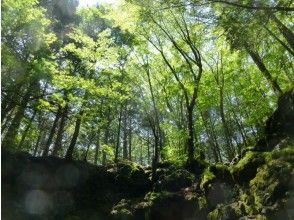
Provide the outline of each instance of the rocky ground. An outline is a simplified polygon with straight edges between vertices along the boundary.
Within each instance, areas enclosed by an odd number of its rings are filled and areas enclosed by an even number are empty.
[[[8,220],[29,219],[93,219],[150,220],[157,219],[164,220],[209,219],[214,220],[223,219],[266,219],[281,220],[294,219],[294,127],[294,93],[290,91],[280,98],[278,108],[267,122],[265,130],[265,136],[256,146],[245,149],[242,153],[242,157],[234,164],[228,165],[218,164],[210,165],[203,161],[196,160],[187,165],[178,165],[166,162],[159,164],[156,173],[156,181],[151,182],[151,168],[141,166],[125,161],[103,167],[94,166],[85,162],[77,161],[70,162],[63,159],[51,157],[33,157],[26,153],[12,153],[2,148],[2,219]]]

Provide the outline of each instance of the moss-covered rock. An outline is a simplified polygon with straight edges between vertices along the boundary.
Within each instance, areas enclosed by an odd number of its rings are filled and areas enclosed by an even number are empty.
[[[197,159],[195,159],[191,161],[187,161],[187,162],[184,167],[190,172],[196,175],[197,176],[202,174],[204,170],[208,165],[208,163],[206,161]]]
[[[197,219],[202,220],[206,219],[206,215],[205,211],[200,211],[199,208],[198,201],[196,197],[190,197],[186,196],[185,192],[172,192],[162,191],[160,192],[152,192],[148,193],[145,197],[145,201],[150,205],[148,213],[148,219],[172,220],[189,219]]]
[[[210,220],[231,220],[238,219],[244,215],[244,210],[243,206],[241,202],[236,202],[227,205],[221,204],[218,205],[217,208],[210,212],[207,217]]]
[[[122,199],[119,203],[114,206],[111,211],[111,216],[115,219],[122,219],[126,220],[127,219],[131,219],[133,215],[132,213],[131,206],[131,202],[130,200]]]
[[[282,149],[276,149],[271,152],[271,159],[277,159],[288,162],[292,164],[294,164],[294,145],[291,145]]]
[[[158,180],[155,184],[154,186],[154,190],[157,191],[163,191],[161,190],[170,191],[178,191],[182,188],[188,187],[192,185],[193,181],[195,180],[195,176],[191,173],[184,169],[178,169],[174,170],[169,170],[168,172],[164,172],[160,173]]]
[[[113,165],[108,171],[112,171],[114,173],[118,188],[123,191],[128,192],[134,196],[138,196],[137,193],[141,194],[151,189],[151,182],[149,178],[149,175],[145,172],[143,168],[137,164],[127,161],[121,161],[118,163]]]
[[[286,192],[291,188],[291,176],[293,175],[293,171],[290,163],[284,161],[278,160],[274,160],[259,168],[256,177],[250,181],[250,188],[255,200],[254,202],[256,206],[259,211],[265,206],[271,206],[275,203],[280,199],[284,197]]]
[[[232,184],[233,182],[233,180],[229,167],[223,164],[218,163],[209,167],[210,170],[216,177],[219,181],[221,181],[225,182],[229,184]]]
[[[246,184],[252,179],[255,177],[257,170],[258,167],[265,163],[265,158],[263,153],[259,152],[254,152],[250,151],[245,154],[245,155],[237,164],[231,167],[231,173],[233,177],[234,181],[240,184]]]
[[[202,174],[201,177],[200,185],[200,189],[206,191],[208,188],[210,183],[211,184],[216,178],[216,177],[212,171],[211,172],[210,168],[206,168]]]

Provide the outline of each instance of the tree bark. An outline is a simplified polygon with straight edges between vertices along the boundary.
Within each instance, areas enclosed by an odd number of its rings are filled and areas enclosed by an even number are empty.
[[[97,141],[95,150],[94,163],[96,165],[97,165],[99,152],[100,146],[100,128],[97,133]]]
[[[125,109],[123,120],[123,159],[126,159],[124,160],[128,159],[128,139],[127,124],[127,110]]]
[[[59,105],[58,110],[56,114],[55,119],[51,128],[47,141],[45,145],[45,147],[43,151],[42,156],[48,156],[49,150],[51,144],[57,127],[59,119],[60,119],[61,113],[61,108]]]
[[[37,111],[35,109],[34,112],[28,123],[28,124],[23,134],[20,143],[19,141],[18,149],[21,149],[22,145],[23,147],[24,142],[29,130],[30,130],[30,129],[32,125],[32,123],[36,115]]]
[[[129,123],[128,138],[128,145],[129,143],[128,148],[128,158],[131,162],[132,160],[132,117],[129,117]]]
[[[82,120],[83,113],[83,109],[78,116],[76,120],[75,129],[69,146],[66,153],[65,159],[68,160],[72,160],[73,153],[77,140],[79,133]]]
[[[68,106],[67,103],[62,111],[59,127],[57,133],[57,135],[53,149],[52,155],[55,156],[57,156],[62,147],[62,142],[64,130],[68,112]]]
[[[188,132],[187,146],[188,154],[188,160],[191,161],[194,159],[194,131],[193,114],[193,108],[187,108],[187,114]]]
[[[294,49],[294,35],[292,31],[287,27],[272,13],[269,14],[271,19],[275,22],[280,31],[291,47],[293,51]]]
[[[117,135],[116,144],[115,153],[115,157],[114,161],[117,162],[118,162],[119,151],[120,143],[120,136],[121,126],[122,116],[123,106],[121,103],[120,108],[120,109],[118,121],[118,126]]]
[[[252,50],[247,46],[246,45],[246,49],[249,54],[257,66],[269,83],[274,91],[275,92],[279,95],[283,93],[280,87],[277,82],[272,76],[268,69],[266,67],[258,53]]]
[[[29,101],[31,92],[30,90],[33,86],[34,85],[30,85],[25,94],[12,121],[3,140],[3,146],[6,147],[11,147],[15,145],[16,143],[16,136],[18,132],[20,124],[25,112],[25,110]]]

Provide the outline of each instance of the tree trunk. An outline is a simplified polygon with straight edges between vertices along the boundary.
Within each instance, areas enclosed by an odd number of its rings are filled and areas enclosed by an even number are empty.
[[[285,43],[280,39],[278,38],[280,37],[276,36],[277,35],[270,30],[270,29],[265,26],[264,27],[274,39],[280,43],[291,55],[292,53],[292,56],[294,56],[294,52],[291,48],[290,49],[286,43]]]
[[[123,124],[123,159],[126,159],[124,160],[128,159],[128,139],[127,124],[127,114],[126,110],[125,110],[123,122],[124,126]]]
[[[54,121],[48,137],[47,141],[45,145],[45,148],[44,148],[42,156],[47,156],[49,152],[49,149],[53,139],[57,125],[61,115],[61,108],[60,105],[56,114],[55,119]]]
[[[24,142],[29,130],[31,127],[33,121],[36,115],[37,111],[35,109],[34,112],[28,123],[28,124],[23,134],[20,143],[19,141],[18,149],[19,149],[23,146]]]
[[[224,134],[227,147],[226,145],[226,147],[228,155],[230,160],[234,158],[234,150],[233,145],[231,139],[230,131],[229,130],[225,116],[224,109],[224,103],[223,90],[223,86],[220,86],[219,91],[220,91],[219,94],[220,102],[219,106],[221,119],[224,131]]]
[[[121,103],[120,107],[120,111],[119,113],[118,124],[117,137],[116,144],[115,153],[115,157],[114,161],[117,162],[118,160],[119,153],[120,141],[120,134],[121,126],[122,114],[123,106]]]
[[[37,139],[36,143],[34,147],[33,156],[36,156],[37,154],[37,153],[40,143],[41,140],[43,135],[43,131],[40,131],[40,133]]]
[[[76,121],[74,133],[72,137],[71,141],[66,153],[65,159],[68,160],[72,160],[72,159],[74,148],[76,144],[79,133],[82,120],[83,113],[83,109],[80,113],[81,114],[77,116],[77,120]]]
[[[3,146],[6,147],[11,147],[15,145],[16,143],[16,138],[20,124],[25,112],[25,109],[28,103],[30,96],[30,88],[33,86],[30,86],[26,92],[20,105],[11,123],[3,140]]]
[[[4,120],[7,116],[7,114],[13,110],[17,105],[17,93],[14,92],[11,96],[9,93],[5,95],[1,102],[1,122],[2,124]],[[18,87],[17,87],[18,89],[20,88]]]
[[[96,165],[97,165],[99,152],[100,146],[100,128],[97,133],[97,141],[95,150],[94,163]]]
[[[128,158],[131,162],[132,160],[132,121],[131,123],[132,118],[130,116],[129,119],[129,123],[128,138],[128,145],[129,143],[128,148]]]
[[[1,134],[2,136],[5,132],[4,131],[6,130],[10,123],[14,113],[14,110],[12,110],[6,117],[5,123],[3,120],[2,123],[1,130]]]
[[[59,126],[57,133],[57,135],[53,149],[52,155],[55,156],[57,156],[62,147],[62,142],[64,130],[68,112],[68,106],[67,103],[63,110],[61,116],[61,118]]]
[[[293,51],[294,49],[294,35],[292,31],[287,27],[272,13],[270,13],[270,18],[274,21],[284,37],[287,41],[291,47]]]
[[[217,141],[214,136],[215,134],[212,133],[215,132],[210,130],[212,129],[209,129],[208,122],[207,123],[207,118],[211,116],[205,117],[203,113],[204,112],[200,112],[201,116],[205,129],[207,135],[209,140],[210,140],[211,145],[213,146],[212,148],[215,161],[217,162],[221,161],[221,158],[219,154],[219,147]]]
[[[111,125],[110,115],[108,115],[108,121],[107,126],[105,130],[104,139],[104,144],[108,144],[109,140],[110,130],[110,123]],[[107,156],[105,151],[103,151],[102,154],[102,164],[103,166],[107,164],[106,163]]]
[[[87,146],[84,158],[83,160],[86,162],[87,162],[87,158],[90,146],[91,146],[91,140],[90,140]]]
[[[282,94],[282,91],[276,80],[274,80],[271,74],[267,68],[266,67],[258,53],[255,52],[248,47],[246,45],[246,49],[249,54],[259,69],[263,74],[264,76],[270,84],[272,88],[278,95]]]
[[[192,161],[194,158],[194,131],[193,114],[193,108],[189,108],[188,106],[187,110],[187,114],[188,132],[187,146],[188,156],[188,161]]]

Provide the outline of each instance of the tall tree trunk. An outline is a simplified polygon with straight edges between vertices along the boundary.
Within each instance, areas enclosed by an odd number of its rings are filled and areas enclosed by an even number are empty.
[[[69,146],[66,153],[65,158],[67,160],[72,160],[72,159],[74,148],[76,144],[79,133],[82,120],[83,112],[83,111],[82,109],[79,115],[78,115],[76,120],[75,129]]]
[[[59,106],[56,114],[55,119],[51,128],[47,141],[45,145],[45,147],[43,151],[42,156],[47,156],[49,152],[49,149],[53,139],[58,123],[59,120],[61,115],[61,107]]]
[[[292,31],[287,27],[272,13],[270,13],[270,18],[274,21],[284,37],[287,41],[291,47],[293,51],[294,49],[294,35]]]
[[[35,109],[33,113],[33,114],[29,121],[27,126],[23,134],[20,143],[19,141],[18,149],[19,149],[23,146],[24,142],[29,130],[30,130],[32,123],[36,115],[37,111]]]
[[[33,156],[36,156],[37,154],[38,149],[42,138],[44,132],[42,131],[40,131],[39,135],[35,144],[33,152]]]
[[[194,158],[194,131],[193,114],[193,108],[189,107],[187,109],[187,114],[188,132],[187,146],[188,154],[188,161],[192,161]]]
[[[4,134],[6,129],[8,128],[12,118],[14,114],[14,110],[13,110],[6,116],[5,123],[3,120],[2,123],[4,123],[1,127],[1,135],[2,135]]]
[[[150,153],[150,141],[148,136],[147,141],[147,156],[148,164],[150,164],[151,163],[150,158],[151,158]]]
[[[118,126],[117,135],[116,144],[115,153],[115,157],[114,161],[117,162],[118,162],[119,151],[120,143],[120,136],[121,126],[122,116],[123,106],[121,103],[120,108],[120,109],[118,121]]]
[[[210,130],[212,129],[209,129],[207,118],[211,117],[210,116],[206,117],[204,116],[203,112],[200,112],[201,116],[205,129],[207,135],[209,139],[213,149],[213,153],[215,161],[217,162],[222,161],[221,158],[219,154],[219,146],[217,140],[214,136],[215,134],[212,133],[215,132]]]
[[[112,121],[110,117],[110,111],[109,109],[109,113],[107,117],[107,121],[108,121],[105,129],[104,138],[104,144],[108,145],[110,133],[110,129],[111,121]],[[105,151],[103,149],[102,156],[102,164],[103,166],[106,165],[107,155]]]
[[[128,139],[127,124],[127,109],[125,109],[123,120],[123,159],[126,159],[124,160],[128,159]]]
[[[100,128],[97,132],[97,140],[95,150],[94,160],[94,164],[97,165],[99,152],[100,146]]]
[[[84,159],[83,159],[86,163],[87,161],[87,159],[90,147],[92,142],[92,139],[93,135],[90,139],[86,148],[86,153],[85,151]]]
[[[156,171],[160,156],[159,147],[160,142],[159,138],[160,138],[161,129],[159,120],[159,116],[154,93],[152,84],[151,80],[149,64],[147,59],[147,65],[146,63],[145,71],[147,75],[150,93],[151,93],[151,99],[155,116],[154,119],[155,119],[153,124],[151,118],[150,121],[150,125],[151,125],[154,138],[154,157],[152,161],[152,180],[155,181],[157,177],[156,176]]]
[[[280,43],[291,55],[292,53],[292,56],[294,56],[294,52],[291,48],[290,49],[286,43],[285,43],[280,39],[278,38],[280,37],[276,36],[276,34],[272,32],[269,28],[264,25],[264,27],[274,39]]]
[[[30,90],[32,87],[32,85],[31,84],[26,92],[14,117],[11,123],[3,140],[3,146],[7,147],[11,147],[15,145],[16,143],[16,138],[19,128],[20,124],[25,112],[25,110],[29,101],[31,92]]]
[[[18,93],[14,92],[10,95],[9,93],[4,96],[1,102],[1,123],[3,123],[3,122],[9,113],[10,112],[17,106],[17,99]],[[20,88],[18,87],[17,87],[18,89]]]
[[[224,103],[223,90],[223,86],[220,86],[219,91],[220,104],[219,105],[221,119],[224,131],[224,134],[227,147],[226,145],[226,147],[229,158],[231,161],[234,157],[234,148],[231,139],[230,131],[229,130],[225,116],[224,109]]]
[[[274,91],[275,92],[279,95],[282,94],[282,91],[276,80],[274,79],[269,71],[266,67],[258,53],[252,50],[247,46],[246,45],[246,49],[249,54],[257,66],[269,83]]]
[[[108,144],[109,138],[109,127],[107,127],[105,131],[104,138],[104,144]],[[107,155],[105,151],[103,149],[102,156],[102,165],[104,166],[106,165]]]
[[[128,137],[128,158],[131,162],[132,160],[132,117],[129,117],[129,122]]]
[[[234,116],[235,122],[238,128],[239,132],[240,133],[244,144],[247,146],[247,140],[246,131],[245,133],[244,128],[242,124],[242,123],[239,122],[240,119],[238,117],[235,111],[232,109],[232,112]],[[232,108],[234,108],[233,106]],[[231,104],[232,106],[232,103]]]
[[[57,156],[62,147],[62,142],[64,130],[68,112],[68,106],[67,103],[62,111],[59,127],[58,129],[56,138],[52,153],[53,156]]]

